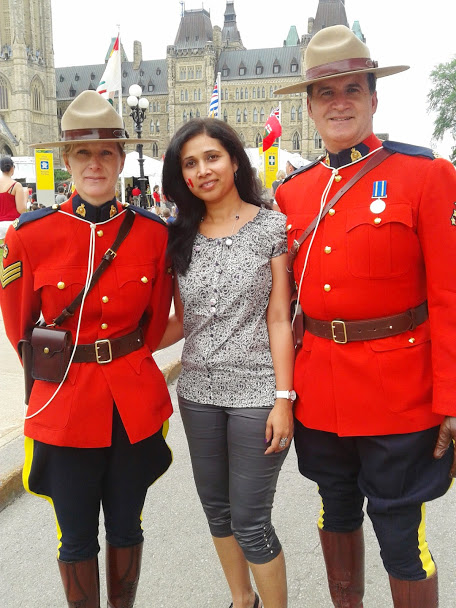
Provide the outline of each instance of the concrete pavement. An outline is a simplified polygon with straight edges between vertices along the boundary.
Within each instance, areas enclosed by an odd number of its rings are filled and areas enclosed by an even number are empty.
[[[23,450],[24,382],[22,368],[15,352],[5,335],[3,320],[0,312],[0,511],[19,495],[23,492],[22,480]],[[155,358],[168,383],[176,379],[180,371],[180,358],[183,341],[170,348],[156,353]]]

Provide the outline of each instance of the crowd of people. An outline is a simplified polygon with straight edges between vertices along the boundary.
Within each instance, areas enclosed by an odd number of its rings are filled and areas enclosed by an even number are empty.
[[[98,514],[102,505],[106,535],[106,577],[109,608],[133,607],[140,573],[143,541],[141,514],[148,489],[172,463],[165,437],[172,408],[166,384],[151,355],[183,338],[182,371],[177,384],[178,403],[187,439],[196,488],[231,596],[231,608],[287,608],[286,556],[271,519],[276,482],[293,440],[300,474],[315,482],[322,506],[317,525],[332,604],[337,608],[362,608],[364,591],[364,504],[374,527],[395,608],[438,608],[437,568],[426,539],[425,504],[447,493],[456,472],[456,433],[454,315],[456,288],[445,258],[456,252],[456,173],[453,166],[427,149],[378,139],[372,130],[377,104],[377,79],[405,71],[408,65],[379,67],[362,41],[346,26],[331,26],[315,34],[306,50],[304,79],[276,94],[307,92],[307,107],[327,150],[312,164],[295,155],[274,183],[274,205],[268,202],[237,134],[226,122],[211,118],[191,119],[174,133],[164,159],[162,187],[153,186],[148,209],[142,208],[133,188],[127,188],[126,206],[116,199],[116,184],[125,162],[124,144],[132,142],[112,106],[94,91],[84,91],[69,106],[62,118],[62,139],[37,146],[60,147],[75,187],[67,201],[26,215],[23,194],[12,178],[13,165],[1,161],[0,202],[16,219],[6,235],[0,297],[6,332],[26,368],[28,347],[33,349],[34,382],[26,410],[24,487],[52,501],[58,526],[58,564],[69,607],[100,608]]]

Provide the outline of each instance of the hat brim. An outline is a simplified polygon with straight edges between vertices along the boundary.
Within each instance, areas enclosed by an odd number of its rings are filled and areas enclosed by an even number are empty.
[[[400,66],[392,66],[381,68],[371,68],[338,73],[322,77],[304,81],[302,81],[296,84],[276,90],[273,94],[287,94],[301,92],[305,91],[309,85],[315,83],[353,74],[368,73],[373,73],[378,78],[396,74],[407,70],[411,66],[402,65]]]
[[[106,142],[104,143],[122,143],[129,144],[150,143],[157,140],[145,138],[113,138],[111,139],[88,139],[70,140],[64,141],[44,142],[40,143],[30,144],[29,147],[33,149],[49,148],[54,147],[52,148],[63,147],[69,145],[85,143],[85,144]]]

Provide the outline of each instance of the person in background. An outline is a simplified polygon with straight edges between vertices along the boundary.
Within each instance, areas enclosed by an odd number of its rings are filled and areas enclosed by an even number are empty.
[[[13,180],[13,176],[15,168],[14,163],[11,157],[5,156],[0,159],[0,240],[4,239],[7,230],[12,222],[18,218],[27,210],[26,206],[27,192],[18,181]]]
[[[161,214],[163,220],[168,224],[170,224],[174,222],[176,218],[171,214],[171,212],[168,207],[164,207]]]
[[[185,336],[181,373],[177,388],[180,409],[189,445],[195,481],[219,558],[232,594],[232,608],[260,608],[262,599],[265,608],[286,608],[287,590],[284,553],[271,521],[271,513],[277,478],[293,437],[292,410],[294,395],[292,384],[294,353],[288,308],[289,282],[286,270],[285,216],[264,207],[260,188],[242,144],[234,130],[223,121],[207,118],[190,120],[176,132],[165,155],[163,171],[163,190],[167,199],[178,204],[177,220],[170,226],[169,254],[175,269],[175,310],[160,346],[164,348]],[[249,566],[252,571],[261,599],[254,592],[250,581]]]
[[[286,176],[286,172],[282,170],[278,170],[276,176],[276,180],[273,181],[272,184],[273,197],[275,197],[275,195],[277,188],[283,181],[283,180]]]
[[[155,185],[153,189],[153,196],[154,206],[158,209],[160,209],[161,204],[160,189],[159,185]]]
[[[305,160],[297,153],[293,154],[292,154],[286,162],[286,174],[288,175],[306,165],[307,164]]]
[[[172,460],[165,438],[172,407],[164,377],[152,357],[166,327],[172,294],[172,281],[166,261],[167,229],[161,220],[143,209],[121,204],[113,194],[125,160],[124,144],[142,141],[129,139],[122,120],[110,103],[93,90],[82,92],[68,107],[62,118],[62,140],[35,146],[63,147],[63,158],[76,186],[73,195],[65,203],[23,215],[7,233],[1,271],[0,301],[7,335],[19,355],[18,342],[29,336],[40,317],[51,326],[85,285],[82,303],[57,326],[70,332],[73,344],[72,353],[62,384],[44,379],[35,380],[26,412],[24,485],[30,493],[46,498],[53,507],[58,533],[58,565],[69,607],[99,608],[98,543],[99,513],[102,505],[106,538],[106,577],[109,608],[133,608],[140,572],[143,546],[142,511],[148,488],[166,471]],[[133,223],[107,269],[100,275],[92,290],[87,288],[102,259],[110,253],[126,219]],[[60,605],[60,598],[56,597],[52,605]]]
[[[60,204],[64,202],[67,198],[64,192],[64,187],[62,186],[58,186],[57,193],[55,197],[55,202],[56,204]]]
[[[389,579],[395,608],[436,608],[438,604],[437,569],[426,540],[425,503],[446,493],[456,472],[456,363],[456,281],[447,261],[456,258],[456,171],[449,161],[436,158],[430,149],[389,141],[382,142],[373,134],[373,116],[377,108],[376,79],[405,71],[409,66],[380,67],[371,59],[369,49],[349,28],[339,25],[322,29],[311,40],[305,53],[306,79],[276,93],[307,93],[307,109],[326,147],[325,155],[287,178],[276,192],[276,201],[288,217],[288,244],[297,255],[293,269],[304,317],[305,332],[302,347],[296,359],[295,380],[297,394],[295,444],[301,474],[316,482],[323,503],[318,525],[332,601],[337,608],[354,608],[363,606],[364,576],[363,504],[365,499]],[[316,226],[300,244],[300,238],[315,217]],[[337,203],[331,199],[344,189]]]

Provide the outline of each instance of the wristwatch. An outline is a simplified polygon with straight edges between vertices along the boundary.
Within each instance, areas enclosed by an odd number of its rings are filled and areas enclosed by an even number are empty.
[[[275,397],[276,399],[281,398],[287,399],[293,402],[294,401],[296,400],[296,393],[292,388],[291,390],[281,391],[275,391]]]

